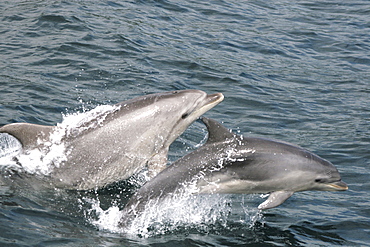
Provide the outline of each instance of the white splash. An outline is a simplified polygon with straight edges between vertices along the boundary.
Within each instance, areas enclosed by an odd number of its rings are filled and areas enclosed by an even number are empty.
[[[123,215],[118,206],[115,205],[110,207],[106,210],[101,209],[100,201],[97,199],[87,198],[83,198],[85,202],[91,205],[91,207],[85,212],[85,216],[90,223],[95,226],[100,230],[104,230],[115,233],[123,233],[122,228],[119,227],[119,222]]]
[[[193,229],[197,231],[204,232],[218,231],[224,229],[228,229],[230,223],[235,222],[243,225],[247,228],[253,228],[256,222],[262,219],[263,215],[257,208],[248,206],[246,200],[253,199],[258,195],[247,195],[246,199],[243,197],[242,201],[238,203],[233,202],[234,198],[229,195],[214,194],[200,195],[179,195],[171,197],[161,201],[149,201],[144,211],[137,217],[131,221],[129,226],[122,228],[119,223],[124,215],[117,205],[112,206],[105,210],[101,208],[99,200],[95,199],[84,199],[91,205],[86,215],[88,221],[100,230],[104,230],[114,233],[122,233],[132,237],[146,238],[168,234],[170,234],[179,230]]]
[[[0,165],[4,167],[9,167],[18,172],[26,172],[30,174],[47,176],[52,172],[54,168],[59,166],[68,159],[69,151],[64,140],[67,138],[74,138],[83,131],[100,126],[106,118],[108,114],[120,109],[120,106],[105,105],[101,105],[89,111],[83,112],[78,112],[66,115],[63,115],[63,121],[56,126],[54,130],[50,135],[48,140],[38,140],[38,148],[31,150],[23,150],[19,149],[19,152],[16,152],[12,149],[6,151],[6,159],[0,158]],[[16,158],[17,162],[12,158]]]
[[[261,195],[254,194],[250,194],[248,195],[244,195],[242,196],[242,200],[240,204],[241,208],[243,209],[244,217],[241,221],[247,223],[250,228],[252,228],[255,224],[258,221],[262,219],[263,215],[261,211],[256,207],[249,207],[247,204],[246,199],[246,197],[249,202],[255,198],[261,197]]]
[[[131,235],[137,235],[145,237],[149,237],[155,235],[161,235],[175,230],[179,228],[195,228],[200,230],[207,231],[207,227],[220,223],[226,227],[227,217],[230,210],[228,198],[220,195],[189,195],[185,196],[179,195],[173,197],[169,197],[160,203],[154,202],[148,204],[145,211],[138,217],[133,220],[125,232]]]
[[[88,220],[99,229],[106,230],[113,232],[120,232],[132,236],[148,237],[160,235],[175,231],[180,228],[194,228],[203,231],[209,231],[209,228],[217,224],[226,227],[228,215],[230,211],[230,207],[231,203],[228,196],[215,194],[201,195],[197,194],[198,189],[194,183],[186,183],[188,184],[171,195],[163,199],[155,200],[149,200],[145,206],[145,208],[138,216],[134,218],[123,228],[119,224],[122,217],[125,217],[124,213],[119,211],[117,206],[113,206],[105,210],[102,209],[99,202],[95,200],[90,200],[91,208],[89,214]],[[92,219],[91,215],[94,215],[90,212],[94,210],[97,219]]]
[[[230,211],[230,202],[227,196],[215,195],[207,195],[197,196],[193,195],[188,197],[180,196],[176,196],[159,202],[153,201],[148,202],[145,209],[140,216],[134,219],[126,229],[118,225],[123,215],[118,206],[112,206],[105,210],[100,207],[100,202],[95,199],[85,199],[85,201],[90,203],[91,207],[86,215],[88,221],[100,230],[106,230],[115,233],[124,233],[133,236],[138,236],[146,238],[153,236],[162,235],[176,230],[180,228],[195,228],[206,232],[208,227],[215,225],[216,223],[221,224],[226,228],[227,217]]]
[[[22,149],[22,144],[14,137],[6,133],[0,133],[0,165],[1,165],[3,169],[17,169],[18,167],[15,163],[13,159],[13,157],[14,157],[20,154]]]
[[[63,119],[62,123],[58,124],[57,126],[60,131],[64,136],[68,137],[72,137],[76,136],[80,133],[89,129],[92,129],[102,125],[108,114],[116,111],[120,109],[120,106],[112,105],[101,105],[89,111],[83,112],[78,112],[66,115],[63,115]]]
[[[12,136],[6,133],[0,133],[0,158],[1,158],[18,154],[20,151],[20,150],[22,147],[21,143],[15,138]]]

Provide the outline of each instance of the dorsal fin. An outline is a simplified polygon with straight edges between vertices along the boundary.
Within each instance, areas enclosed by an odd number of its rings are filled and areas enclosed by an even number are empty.
[[[206,126],[208,130],[209,133],[207,143],[220,142],[224,141],[228,139],[234,138],[236,135],[229,130],[220,123],[212,119],[203,117],[202,119],[201,119]]]
[[[9,124],[4,126],[0,128],[0,133],[7,133],[13,136],[19,140],[23,147],[24,148],[31,148],[37,146],[37,141],[40,139],[44,140],[49,138],[50,133],[54,127],[52,126],[47,126],[34,124],[24,123],[12,123],[14,124]]]

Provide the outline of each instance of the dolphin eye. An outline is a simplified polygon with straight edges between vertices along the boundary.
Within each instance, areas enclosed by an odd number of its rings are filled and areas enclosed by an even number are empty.
[[[184,113],[181,117],[183,119],[187,118],[189,115],[188,113]]]
[[[323,183],[327,182],[327,179],[323,178],[322,178],[315,179],[315,182],[318,183]]]

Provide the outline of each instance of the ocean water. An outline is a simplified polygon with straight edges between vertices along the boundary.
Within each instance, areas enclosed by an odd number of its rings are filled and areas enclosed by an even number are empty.
[[[141,95],[173,90],[198,89],[208,93],[223,92],[225,100],[205,114],[224,123],[224,125],[243,135],[278,139],[297,144],[329,160],[337,167],[350,190],[343,192],[298,192],[278,208],[259,213],[256,208],[263,199],[260,195],[219,195],[184,198],[165,208],[153,206],[153,211],[132,228],[124,231],[116,226],[120,211],[136,188],[131,182],[122,181],[101,190],[90,192],[55,190],[39,190],[21,185],[0,187],[0,246],[370,246],[370,128],[370,2],[365,0],[345,1],[334,0],[326,1],[258,1],[211,0],[201,1],[117,1],[72,0],[68,1],[0,1],[0,125],[16,122],[55,125],[72,116],[80,116],[95,107],[109,105]],[[171,147],[169,160],[172,162],[203,143],[206,135],[205,126],[196,121]],[[148,224],[147,218],[156,223]]]

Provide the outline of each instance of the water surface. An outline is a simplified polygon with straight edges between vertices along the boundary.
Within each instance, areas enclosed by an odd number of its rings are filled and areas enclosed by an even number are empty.
[[[167,223],[156,229],[149,229],[149,235],[119,233],[109,226],[113,216],[124,204],[134,188],[126,183],[119,183],[96,193],[83,193],[60,191],[38,191],[33,189],[0,187],[0,246],[287,246],[370,246],[369,162],[370,84],[370,2],[363,0],[343,2],[338,0],[324,1],[193,1],[45,1],[7,1],[0,3],[0,56],[0,125],[17,122],[54,125],[63,121],[63,116],[101,105],[112,104],[144,94],[189,88],[202,90],[208,93],[223,92],[225,100],[205,115],[224,122],[227,127],[245,135],[279,139],[300,145],[329,160],[337,167],[350,190],[345,192],[308,192],[296,193],[280,207],[259,214],[255,208],[263,199],[258,196],[231,195],[197,199],[199,208],[194,207],[189,214],[201,213],[197,219],[179,218],[177,222]],[[205,127],[196,121],[170,148],[170,162],[198,147],[206,135]],[[206,211],[211,207],[217,208],[214,212]]]

